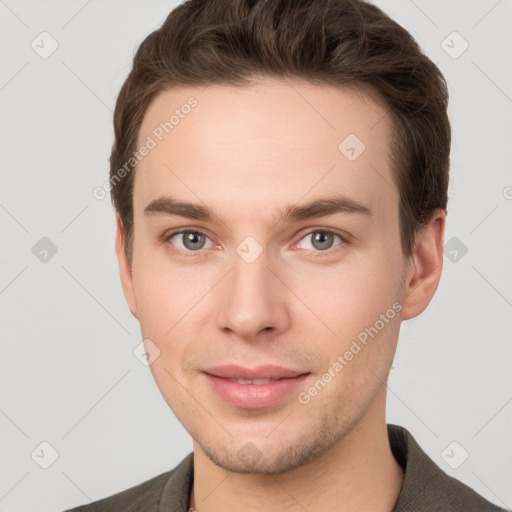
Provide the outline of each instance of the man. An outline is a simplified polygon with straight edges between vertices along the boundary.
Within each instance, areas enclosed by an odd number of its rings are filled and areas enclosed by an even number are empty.
[[[440,281],[447,198],[450,140],[447,86],[441,73],[406,31],[376,7],[357,0],[189,0],[173,10],[161,28],[148,36],[135,55],[133,68],[119,95],[114,116],[115,140],[111,158],[110,183],[117,219],[116,247],[124,293],[131,312],[140,322],[150,369],[163,396],[193,440],[194,451],[173,470],[76,511],[196,511],[275,510],[404,512],[501,510],[466,486],[445,474],[427,457],[406,429],[385,423],[386,382],[394,356],[401,322],[419,315],[430,303]]]

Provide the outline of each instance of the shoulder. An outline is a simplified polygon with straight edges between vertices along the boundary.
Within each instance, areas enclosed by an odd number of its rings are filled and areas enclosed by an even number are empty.
[[[388,434],[393,454],[404,470],[405,475],[403,485],[393,512],[406,512],[414,510],[416,512],[432,512],[436,511],[451,512],[501,512],[505,510],[488,501],[468,486],[444,472],[421,448],[409,431],[402,427],[395,425],[388,425]]]
[[[177,466],[171,470],[156,476],[139,484],[100,500],[69,509],[63,512],[117,512],[122,510],[124,512],[158,512],[160,502],[165,491],[169,492],[171,486],[173,492],[179,497],[187,490],[185,485],[188,481],[192,467],[193,454],[191,453]]]

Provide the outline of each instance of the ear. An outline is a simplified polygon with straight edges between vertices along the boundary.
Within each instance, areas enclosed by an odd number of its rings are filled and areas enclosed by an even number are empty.
[[[126,301],[133,316],[138,319],[134,292],[132,270],[125,251],[125,237],[124,228],[118,213],[116,213],[116,237],[115,248],[119,265],[120,277],[123,291]]]
[[[406,320],[417,316],[425,310],[436,292],[440,280],[443,263],[443,250],[446,215],[444,210],[436,210],[427,226],[417,233],[414,250],[409,259],[403,298],[402,320]]]

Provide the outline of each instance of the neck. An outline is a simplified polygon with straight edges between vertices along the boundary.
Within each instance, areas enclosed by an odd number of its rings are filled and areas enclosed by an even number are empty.
[[[228,510],[258,511],[262,510],[291,511],[315,510],[345,512],[360,510],[371,510],[375,512],[391,512],[400,492],[404,476],[403,470],[394,458],[390,448],[385,420],[385,387],[363,417],[331,450],[312,462],[289,472],[274,475],[258,474],[238,474],[227,471],[214,464],[194,441],[194,482],[190,498],[190,507],[200,512],[218,512]]]

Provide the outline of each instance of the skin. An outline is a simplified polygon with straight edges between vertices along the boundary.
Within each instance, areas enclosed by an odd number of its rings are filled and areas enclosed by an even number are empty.
[[[417,316],[429,305],[441,276],[445,212],[436,210],[429,224],[418,233],[414,254],[405,258],[400,243],[397,193],[390,164],[388,141],[392,129],[385,109],[363,92],[307,83],[271,79],[243,87],[220,85],[203,88],[181,87],[159,94],[146,113],[139,134],[140,143],[192,95],[199,103],[137,166],[134,185],[134,242],[131,266],[125,255],[123,227],[118,217],[116,247],[124,293],[132,314],[140,321],[143,336],[161,351],[150,367],[161,394],[193,439],[195,476],[190,504],[200,512],[228,510],[391,511],[400,491],[404,474],[390,451],[385,420],[386,382],[395,352],[401,321]],[[220,364],[236,364],[250,368],[270,363],[310,373],[299,389],[270,407],[249,410],[227,404],[208,385],[201,370]],[[351,345],[357,335],[375,323],[396,302],[402,309],[308,404],[299,403],[297,393],[309,389]],[[369,208],[372,214],[342,213],[277,224],[277,215],[286,207],[340,194]],[[210,222],[163,213],[143,214],[147,204],[164,195],[209,207],[217,214]],[[337,148],[348,134],[355,134],[367,147],[355,161],[349,161]],[[250,264],[235,251],[246,236],[254,237],[263,252]],[[178,228],[206,233],[204,248],[196,251],[185,245],[183,235],[168,236]],[[335,233],[330,247],[314,245],[313,233],[327,230]],[[256,462],[237,454],[248,442],[259,455]]]

